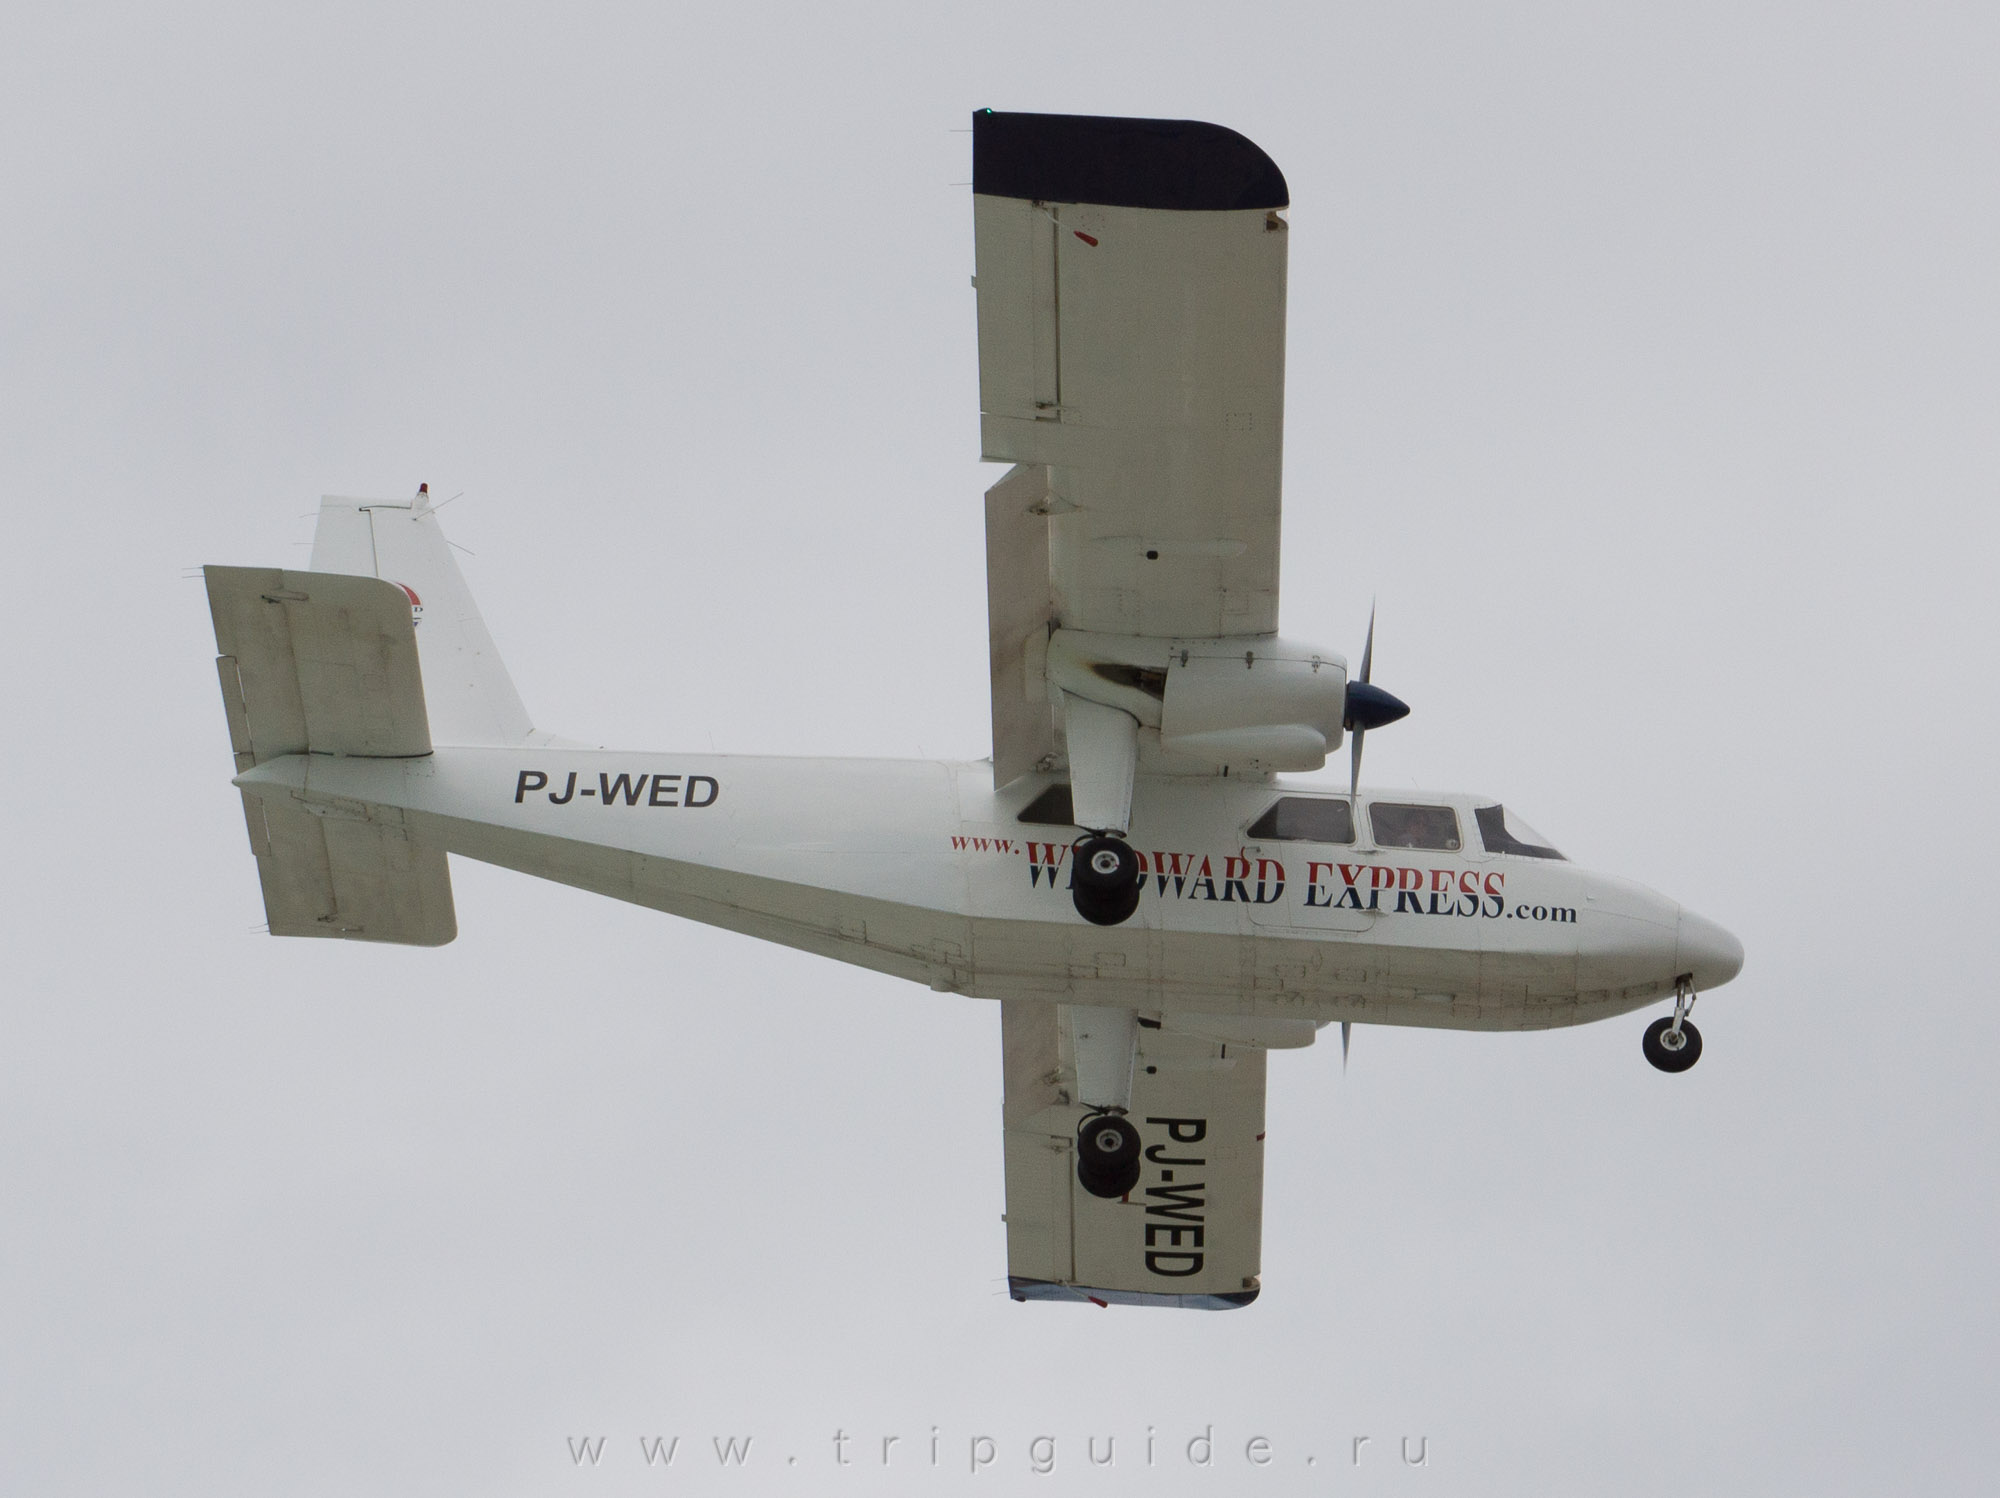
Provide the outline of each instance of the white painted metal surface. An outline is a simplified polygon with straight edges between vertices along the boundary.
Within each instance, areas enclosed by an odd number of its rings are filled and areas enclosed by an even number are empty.
[[[989,460],[1048,465],[1057,508],[1050,527],[1059,615],[1068,627],[1111,633],[1198,637],[1270,631],[1277,621],[1287,227],[1274,210],[1202,213],[1023,200],[974,194],[983,453]]]
[[[1058,744],[1052,704],[1045,679],[1044,658],[1054,613],[1050,582],[1047,510],[1048,470],[1040,466],[1016,466],[985,495],[993,763],[996,780],[1003,785],[1036,768],[1050,769],[1058,762]]]
[[[1068,1023],[1077,1079],[1077,1101],[1086,1106],[1123,1112],[1130,1109],[1139,1030],[1136,1011],[1121,1006],[1065,1005],[1059,1008]]]
[[[1074,818],[1080,827],[1124,833],[1129,828],[1138,750],[1138,721],[1120,708],[1102,705],[1064,691],[1062,713],[1070,767]]]
[[[310,562],[314,571],[371,575],[395,584],[408,597],[434,729],[440,742],[459,744],[509,744],[531,740],[533,727],[443,535],[425,487],[412,501],[398,502],[332,497],[323,498]]]
[[[1021,824],[1017,815],[1054,781],[1033,775],[996,794],[985,763],[784,759],[563,749],[442,748],[420,760],[287,755],[238,775],[247,790],[398,815],[437,847],[979,996],[1099,997],[1139,1007],[1481,1029],[1539,1028],[1626,1012],[1672,992],[1681,907],[1636,885],[1558,861],[1488,855],[1473,845],[1450,851],[1250,841],[1246,831],[1288,783],[1139,776],[1130,832],[1145,878],[1137,914],[1121,927],[1087,926],[1068,898],[1072,829]],[[1450,807],[1468,824],[1478,796],[1398,791],[1380,799]],[[1732,974],[1727,960],[1697,975],[1709,987]]]
[[[1733,936],[1669,899],[1513,836],[1497,802],[1462,792],[1338,793],[1271,773],[1318,767],[1342,740],[1346,661],[1275,633],[1286,225],[1274,207],[1204,211],[1064,202],[1017,187],[1042,166],[1018,144],[1000,172],[1025,195],[974,194],[985,452],[1018,465],[986,495],[992,762],[789,759],[588,749],[532,729],[423,493],[409,504],[326,499],[311,573],[209,569],[226,716],[272,932],[412,943],[448,941],[455,930],[445,856],[454,853],[1003,1005],[1008,1256],[1016,1297],[1227,1307],[1255,1297],[1260,1255],[1265,1057],[1337,1021],[1497,1031],[1575,1025],[1730,981],[1743,960]],[[1170,197],[1191,180],[1229,196],[1231,164],[1249,161],[1254,192],[1281,205],[1282,181],[1254,146],[1209,126],[1021,118],[1024,140],[1087,138],[1112,153],[1169,152],[1139,176]],[[1072,848],[1083,827],[1124,832],[1142,881],[1129,919],[1092,925],[1071,898]],[[1077,1184],[1075,1131],[1089,1108],[1122,1110],[1144,1143],[1141,1179],[1124,1201],[1093,1196]]]
[[[1345,660],[1335,653],[1274,636],[1250,639],[1178,642],[1170,647],[1160,724],[1163,750],[1243,770],[1317,771],[1341,743],[1346,681]]]
[[[1079,1063],[1059,1006],[1011,1000],[1002,1005],[1007,1252],[1010,1275],[1018,1298],[1174,1305],[1218,1309],[1246,1303],[1257,1295],[1262,1221],[1265,1052],[1154,1029],[1138,1029],[1129,1118],[1139,1130],[1142,1148],[1139,1182],[1124,1199],[1096,1198],[1078,1185],[1069,1146],[1081,1112],[1074,1099]]]

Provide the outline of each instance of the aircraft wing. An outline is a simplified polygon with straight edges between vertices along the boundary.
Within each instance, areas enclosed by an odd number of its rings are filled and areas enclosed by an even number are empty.
[[[1016,763],[1040,731],[1023,733],[1018,661],[1036,626],[1175,639],[1272,632],[1277,629],[1288,189],[1279,170],[1259,148],[1236,133],[1207,123],[984,112],[974,115],[974,200],[982,456],[1019,465],[988,499],[989,599],[994,636],[996,766]],[[1016,727],[1002,753],[1002,718]]]
[[[1075,1138],[1086,1111],[1074,1104],[1077,1071],[1065,1006],[1032,1000],[1003,1000],[1004,1132],[1009,1291],[1013,1298],[1228,1309],[1250,1304],[1259,1290],[1266,1051],[1142,1026],[1127,1118],[1138,1130],[1143,1145],[1139,1180],[1122,1200],[1086,1193],[1076,1178]]]

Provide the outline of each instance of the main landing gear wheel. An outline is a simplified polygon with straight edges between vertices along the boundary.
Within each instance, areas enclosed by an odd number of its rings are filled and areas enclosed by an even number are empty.
[[[1648,1026],[1642,1038],[1642,1049],[1649,1063],[1663,1072],[1678,1073],[1690,1069],[1699,1058],[1702,1046],[1700,1033],[1687,1018],[1696,997],[1691,974],[1683,974],[1675,982],[1674,1013]]]
[[[1079,1127],[1077,1142],[1077,1173],[1079,1184],[1092,1195],[1113,1199],[1122,1197],[1137,1185],[1141,1173],[1140,1156],[1141,1141],[1137,1131],[1126,1119],[1113,1114],[1098,1114],[1085,1119]]]
[[[1095,925],[1108,926],[1121,924],[1134,913],[1140,899],[1141,879],[1138,855],[1122,838],[1094,833],[1075,844],[1072,880],[1073,903],[1080,915]]]

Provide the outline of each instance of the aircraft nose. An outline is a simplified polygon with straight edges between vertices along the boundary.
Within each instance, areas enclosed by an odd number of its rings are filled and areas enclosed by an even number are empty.
[[[1717,924],[1682,907],[1678,922],[1676,965],[1679,971],[1692,974],[1697,992],[1713,988],[1727,982],[1741,971],[1745,952],[1737,938]]]

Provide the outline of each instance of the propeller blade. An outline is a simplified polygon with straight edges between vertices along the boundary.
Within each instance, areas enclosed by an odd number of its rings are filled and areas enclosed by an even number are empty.
[[[1341,1035],[1343,1066],[1343,1073],[1346,1073],[1348,1064],[1352,1023],[1348,1021],[1341,1021]]]
[[[1365,733],[1368,728],[1386,726],[1408,715],[1410,708],[1396,696],[1371,684],[1373,643],[1376,618],[1375,606],[1371,601],[1371,612],[1359,675],[1347,681],[1343,713],[1343,726],[1351,737],[1351,762],[1350,795],[1357,794]]]
[[[1357,725],[1351,729],[1351,773],[1350,796],[1358,795],[1358,783],[1362,757],[1365,728]],[[1377,605],[1375,600],[1371,599],[1371,611],[1366,635],[1359,681],[1366,686],[1370,681],[1372,666],[1372,654]],[[1343,1022],[1343,1064],[1345,1067],[1347,1027]]]

